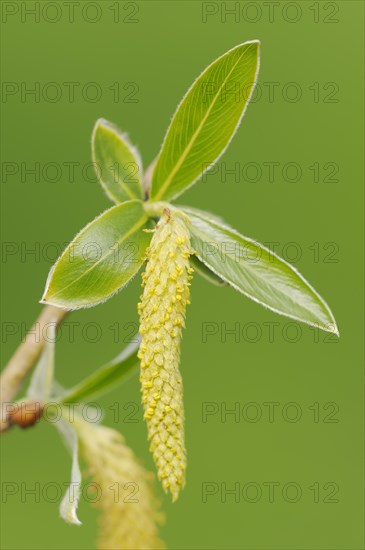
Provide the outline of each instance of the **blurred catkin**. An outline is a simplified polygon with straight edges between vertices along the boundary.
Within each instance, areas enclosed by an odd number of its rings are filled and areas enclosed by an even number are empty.
[[[189,302],[189,289],[192,270],[189,263],[190,247],[190,235],[184,219],[179,215],[166,212],[157,225],[147,253],[147,264],[143,279],[144,291],[139,304],[141,343],[139,353],[141,364],[140,377],[145,418],[147,423],[150,446],[164,490],[171,492],[173,500],[177,499],[180,490],[185,484],[186,456],[184,437],[184,416],[182,378],[179,370],[181,333],[184,326],[186,306]]]
[[[132,550],[161,549],[165,547],[159,536],[157,525],[164,519],[159,510],[159,503],[154,495],[152,488],[153,473],[146,471],[136,459],[133,452],[126,444],[122,436],[115,430],[95,424],[91,424],[81,419],[76,418],[74,426],[78,434],[81,454],[88,466],[87,474],[91,476],[96,484],[98,491],[98,497],[96,504],[100,511],[99,523],[100,527],[98,545],[99,550]]]

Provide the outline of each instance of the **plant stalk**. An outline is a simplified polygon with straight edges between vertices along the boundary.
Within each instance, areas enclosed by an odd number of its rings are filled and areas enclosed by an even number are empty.
[[[17,349],[4,369],[1,375],[0,380],[1,409],[0,432],[6,431],[10,427],[7,415],[7,409],[20,389],[23,381],[38,359],[43,349],[45,341],[46,329],[50,323],[55,323],[58,327],[67,315],[69,310],[59,308],[46,304],[37,320],[27,334],[24,340]]]

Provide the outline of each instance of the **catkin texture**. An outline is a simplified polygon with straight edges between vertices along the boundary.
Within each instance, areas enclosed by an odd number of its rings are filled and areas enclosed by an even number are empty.
[[[185,484],[186,456],[184,436],[184,417],[182,377],[179,371],[181,335],[184,326],[186,306],[189,304],[190,284],[192,269],[189,264],[190,248],[190,234],[182,217],[168,213],[159,222],[154,233],[148,252],[146,270],[143,276],[144,291],[139,304],[141,343],[139,353],[141,364],[140,377],[145,418],[147,422],[150,447],[164,490],[171,492],[173,500],[177,499],[180,490]]]
[[[81,454],[88,466],[87,474],[91,476],[97,488],[97,498],[94,503],[100,511],[99,522],[100,527],[98,545],[99,550],[135,550],[160,549],[165,547],[159,536],[157,525],[162,521],[163,517],[159,510],[159,503],[154,495],[152,485],[152,474],[146,471],[137,460],[133,452],[126,444],[121,434],[110,428],[86,422],[81,419],[75,418],[74,426],[78,434]]]

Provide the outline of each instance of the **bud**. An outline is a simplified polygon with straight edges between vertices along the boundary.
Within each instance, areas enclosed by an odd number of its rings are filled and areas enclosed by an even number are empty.
[[[42,405],[38,402],[34,401],[29,401],[21,403],[15,403],[12,410],[8,411],[9,421],[12,424],[18,425],[20,428],[24,429],[34,426],[39,419],[42,415],[43,409]]]
[[[139,306],[141,343],[138,355],[141,361],[141,369],[140,376],[144,414],[147,423],[150,446],[164,490],[171,492],[173,500],[177,499],[180,490],[185,484],[186,456],[184,437],[184,419],[182,379],[179,369],[181,335],[185,322],[186,305],[189,304],[189,289],[192,270],[189,263],[190,250],[190,235],[182,216],[165,211],[165,215],[157,224],[147,255],[147,264],[143,279],[144,290]]]

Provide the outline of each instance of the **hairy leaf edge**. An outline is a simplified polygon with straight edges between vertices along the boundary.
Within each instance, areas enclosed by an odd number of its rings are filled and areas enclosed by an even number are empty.
[[[110,132],[114,134],[119,138],[125,141],[136,159],[140,174],[141,196],[135,196],[131,193],[130,200],[143,200],[143,166],[141,154],[136,146],[132,144],[127,133],[122,132],[117,125],[103,118],[99,118],[94,125],[91,138],[91,144],[92,160],[98,169],[96,172],[97,177],[100,183],[102,188],[107,196],[111,200],[116,204],[121,204],[120,200],[111,193],[107,185],[103,180],[101,171],[95,157],[95,146],[94,148],[96,132],[99,126],[105,126]]]
[[[273,251],[272,251],[257,241],[251,238],[243,236],[237,231],[229,226],[222,224],[222,229],[230,231],[237,236],[242,238],[261,248],[281,261],[291,269],[313,292],[325,307],[333,323],[333,325],[326,326],[319,323],[312,323],[299,318],[295,316],[283,312],[271,306],[252,296],[248,293],[242,290],[235,284],[219,273],[213,268],[197,253],[196,256],[212,271],[220,278],[227,282],[227,284],[248,298],[268,309],[278,314],[306,324],[315,327],[320,328],[325,331],[334,334],[339,337],[340,335],[336,320],[333,313],[327,303],[322,297],[314,288],[296,268]],[[209,221],[215,221],[213,220],[208,220]]]
[[[79,306],[67,306],[47,300],[46,298],[51,280],[54,272],[58,264],[67,250],[74,240],[94,222],[112,208],[131,202],[139,202],[143,207],[143,201],[137,200],[127,201],[124,203],[119,203],[107,209],[97,216],[80,230],[73,238],[51,268],[48,275],[46,282],[45,290],[39,303],[47,305],[51,305],[65,310],[70,311],[81,309],[87,309],[98,305],[105,302],[127,286],[129,282],[133,280],[138,273],[144,261],[143,259],[135,274],[130,277],[125,283],[104,299]],[[149,223],[150,218],[146,215],[145,225]],[[141,230],[144,228],[141,225]]]
[[[226,145],[221,152],[211,164],[206,167],[196,178],[181,191],[168,198],[170,202],[187,191],[191,187],[201,179],[203,175],[209,171],[218,161],[222,157],[232,141],[240,126],[255,89],[258,77],[260,66],[260,54],[261,42],[257,38],[237,45],[224,53],[213,61],[198,75],[180,101],[172,117],[164,137],[154,168],[155,169],[161,155],[172,123],[181,105],[196,83],[203,74],[215,63],[233,51],[245,45],[252,44],[257,44],[258,48],[257,62],[254,79],[251,90],[248,96],[245,106],[234,130]],[[151,202],[156,202],[162,199],[163,201],[163,197],[159,197],[157,193],[156,197],[150,196]],[[153,185],[151,185],[151,191],[153,191]],[[153,172],[152,174],[152,183],[153,181]]]
[[[203,279],[207,281],[213,285],[219,287],[229,286],[227,282],[220,277],[219,278],[215,272],[203,262],[200,259],[196,253],[191,255],[189,260],[196,273]],[[200,264],[204,265],[205,268],[207,268],[207,272],[204,272]]]

